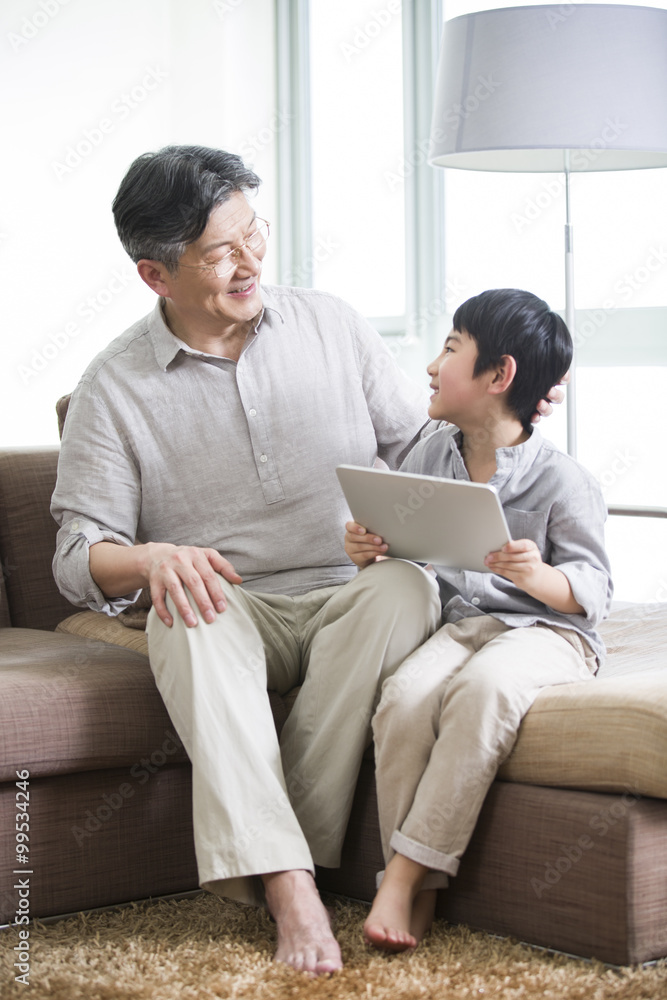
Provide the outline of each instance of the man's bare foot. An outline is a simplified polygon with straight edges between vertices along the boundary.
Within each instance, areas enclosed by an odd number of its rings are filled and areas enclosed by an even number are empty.
[[[379,948],[392,951],[402,951],[416,947],[424,932],[424,916],[421,903],[417,908],[418,914],[417,928],[420,932],[419,937],[413,931],[413,907],[427,868],[399,854],[395,854],[389,863],[375,898],[369,915],[364,924],[364,937],[367,942]]]
[[[267,905],[277,925],[278,945],[274,960],[289,965],[299,971],[306,971],[317,975],[331,973],[343,967],[339,945],[333,935],[328,914],[320,898],[312,875],[306,870],[294,870],[263,875]]]

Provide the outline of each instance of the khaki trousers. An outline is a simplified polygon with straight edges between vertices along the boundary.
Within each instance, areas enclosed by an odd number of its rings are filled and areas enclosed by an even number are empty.
[[[205,623],[189,594],[199,625],[188,629],[167,598],[174,625],[167,629],[152,609],[147,626],[150,662],[159,691],[192,763],[194,836],[200,883],[212,891],[251,903],[262,900],[261,883],[247,877],[276,871],[338,865],[363,752],[370,741],[370,723],[383,681],[440,625],[441,608],[435,578],[413,563],[390,559],[371,565],[345,585],[321,589],[297,597],[252,593],[221,579],[229,606],[212,624]],[[300,683],[301,689],[278,742],[266,687],[283,694]]]
[[[423,888],[447,886],[447,875],[457,875],[460,859],[472,835],[482,804],[500,764],[512,751],[522,719],[544,686],[592,679],[598,664],[588,644],[574,631],[542,625],[513,628],[486,614],[443,626],[407,660],[384,685],[380,705],[373,720],[380,827],[385,864],[397,852],[430,868]]]

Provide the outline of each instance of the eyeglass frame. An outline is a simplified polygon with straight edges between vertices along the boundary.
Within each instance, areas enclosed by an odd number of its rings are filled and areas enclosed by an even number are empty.
[[[241,255],[244,250],[251,254],[256,259],[258,259],[256,254],[248,244],[248,241],[258,234],[260,227],[259,227],[237,246],[231,249],[215,264],[207,264],[189,265],[178,262],[178,267],[183,267],[202,270],[212,270],[217,277],[222,277],[232,272]],[[270,234],[270,225],[269,221],[256,215],[254,221],[266,225],[266,234],[262,239],[263,244],[265,245]],[[216,269],[221,267],[226,260],[233,260],[233,266],[219,274]]]

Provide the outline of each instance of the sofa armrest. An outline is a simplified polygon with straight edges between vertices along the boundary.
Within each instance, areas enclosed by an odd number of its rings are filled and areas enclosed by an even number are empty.
[[[0,557],[5,594],[0,593],[0,625],[51,630],[64,618],[73,612],[72,605],[59,594],[53,577],[51,565],[55,549],[57,526],[50,513],[50,500],[54,489],[59,451],[57,447],[25,447],[0,449]]]

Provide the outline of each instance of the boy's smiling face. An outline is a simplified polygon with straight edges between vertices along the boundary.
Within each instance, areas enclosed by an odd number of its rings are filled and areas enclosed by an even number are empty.
[[[460,420],[473,419],[480,414],[480,405],[487,396],[486,381],[482,375],[473,378],[473,371],[478,354],[476,342],[465,331],[452,330],[446,340],[441,354],[427,366],[427,371],[431,378],[430,386],[433,391],[428,410],[429,416],[433,419],[446,420],[460,426]]]

